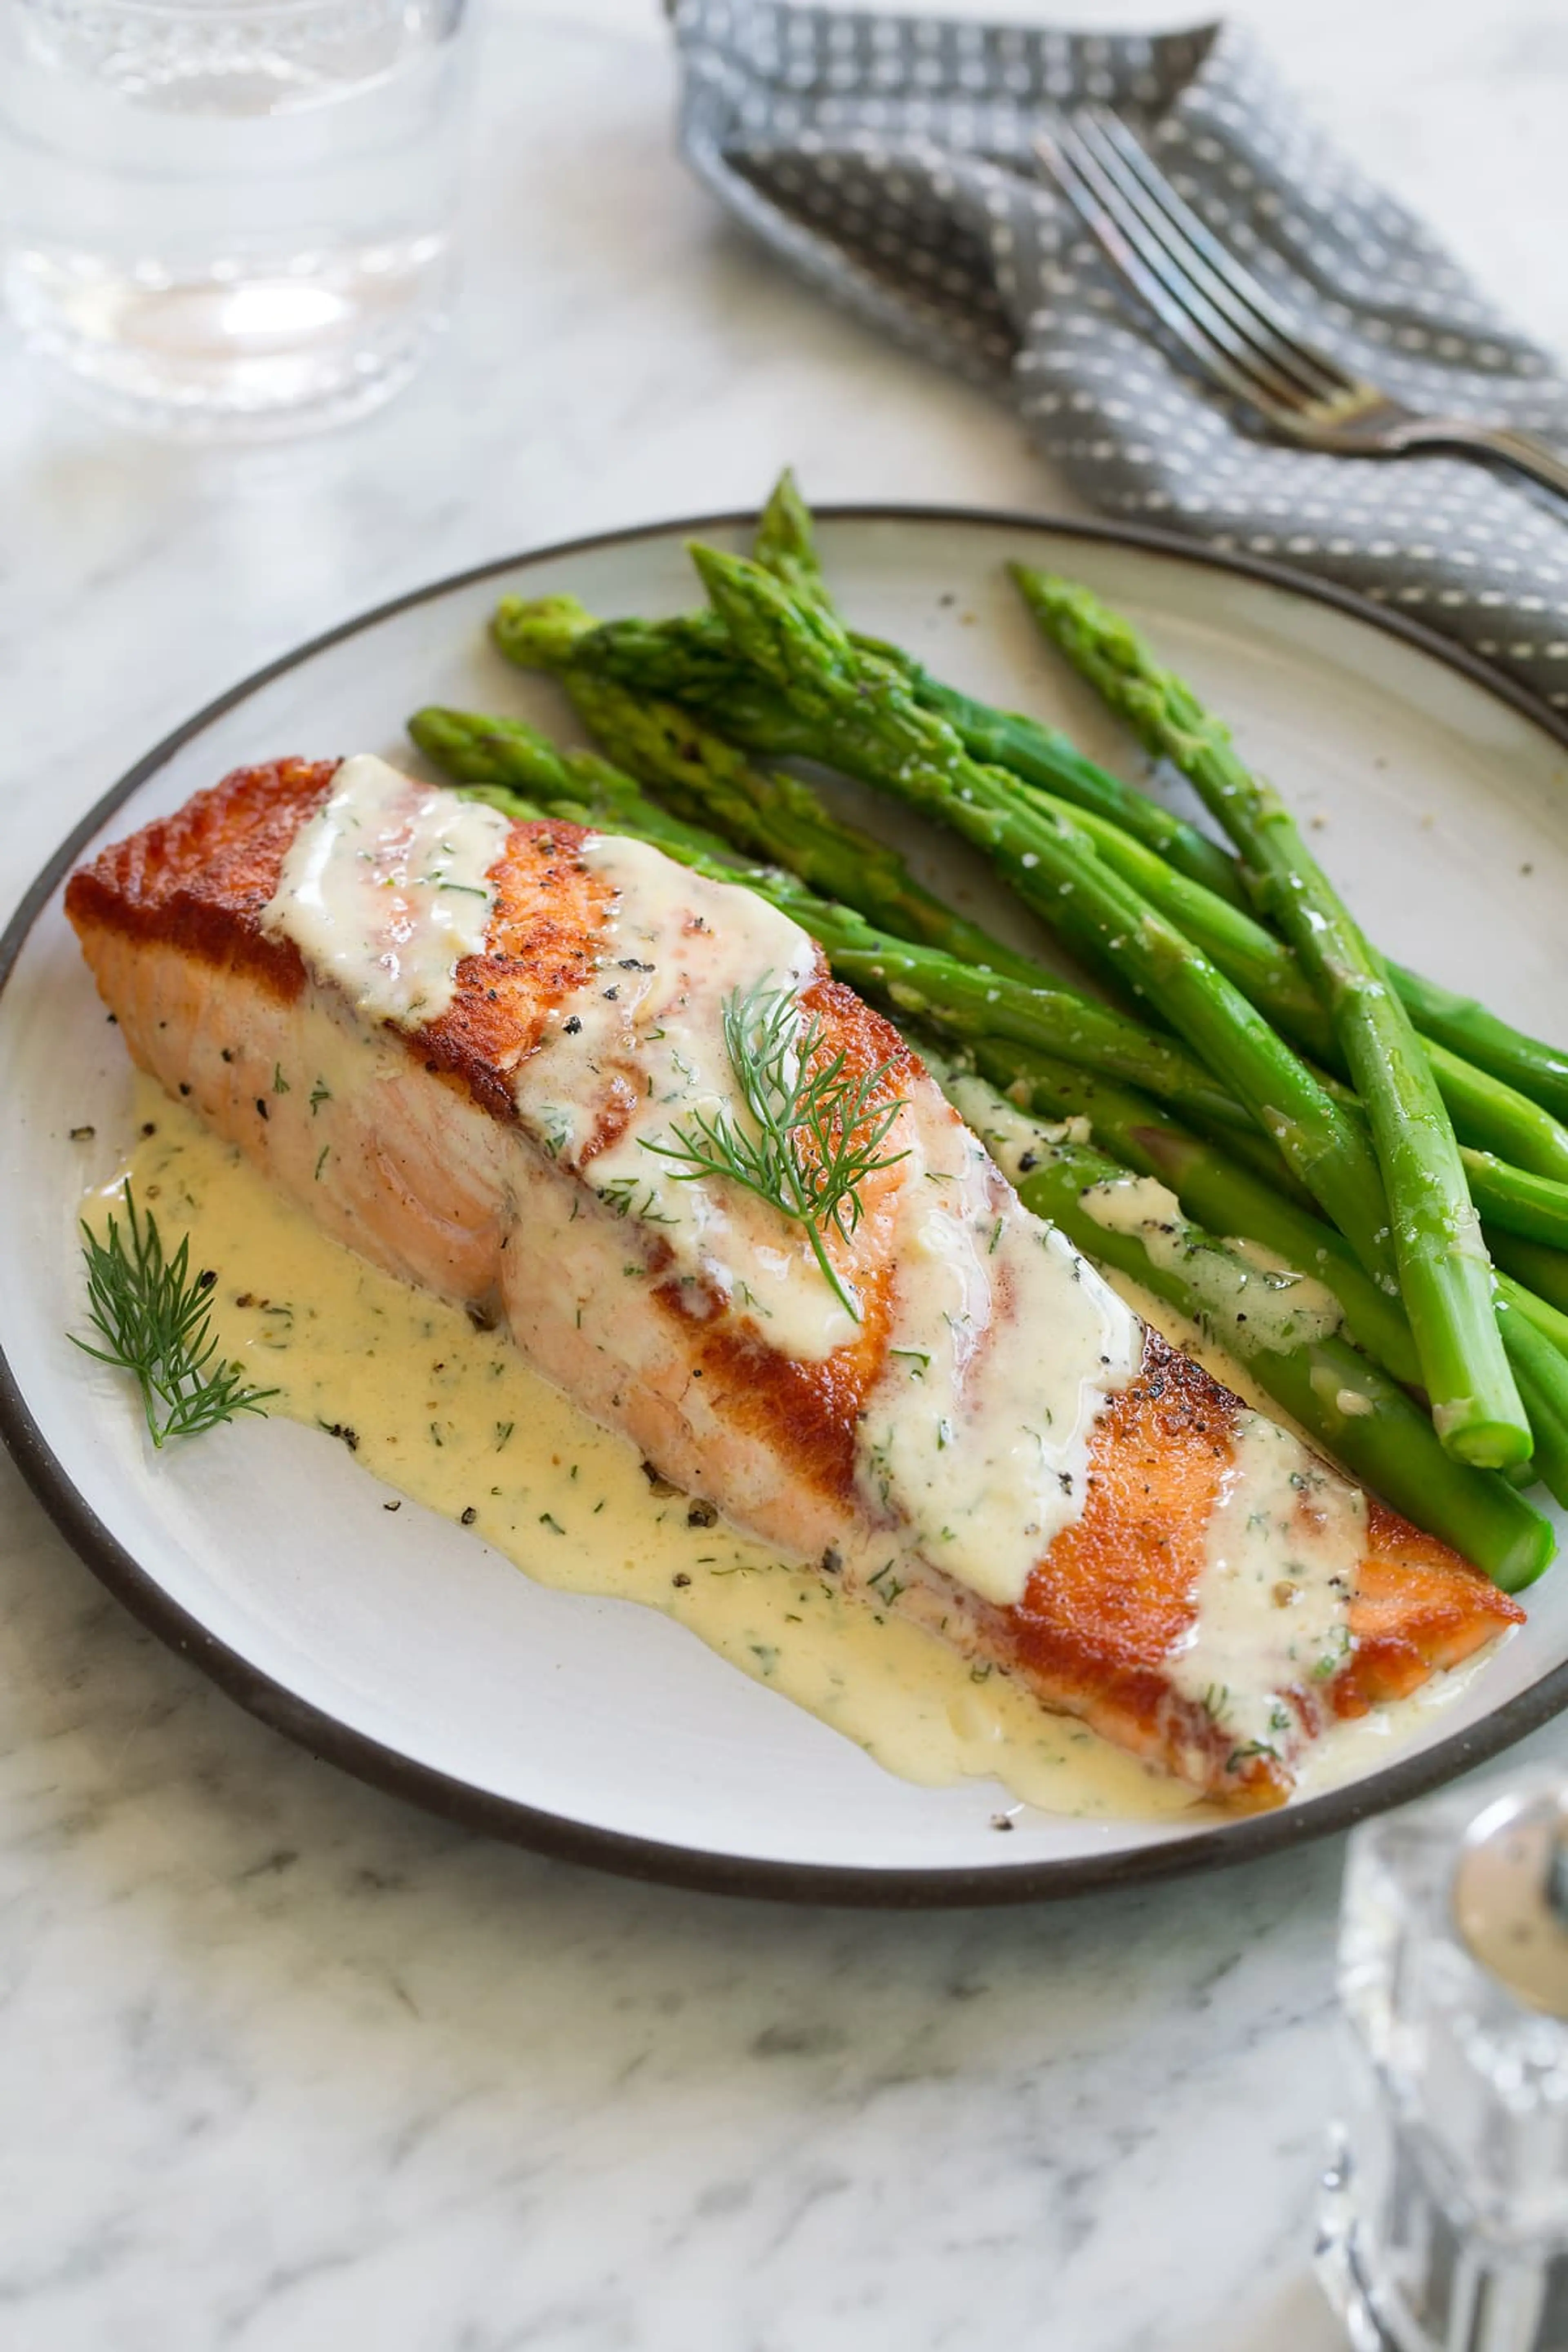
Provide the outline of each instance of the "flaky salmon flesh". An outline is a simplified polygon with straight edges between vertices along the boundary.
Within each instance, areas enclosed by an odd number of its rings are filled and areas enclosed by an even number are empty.
[[[500,824],[481,940],[457,963],[449,998],[427,1021],[374,1018],[269,919],[290,846],[330,801],[339,763],[287,761],[242,770],[83,866],[69,880],[66,908],[133,1058],[347,1245],[407,1281],[502,1316],[523,1356],[600,1423],[624,1433],[667,1479],[717,1506],[734,1526],[911,1618],[975,1663],[1011,1675],[1039,1699],[1227,1806],[1265,1807],[1288,1798],[1304,1756],[1334,1721],[1406,1695],[1517,1623],[1522,1612],[1450,1549],[1353,1488],[1290,1438],[1280,1570],[1269,1591],[1281,1624],[1297,1599],[1288,1557],[1334,1524],[1351,1528],[1332,1566],[1331,1639],[1281,1672],[1277,1641],[1248,1690],[1247,1643],[1231,1643],[1222,1686],[1198,1685],[1221,1511],[1234,1511],[1238,1464],[1256,1455],[1259,1417],[1196,1363],[1145,1326],[1085,1428],[1082,1483],[1012,1595],[959,1570],[899,1487],[868,1472],[868,1434],[889,1395],[924,1397],[898,1339],[910,1281],[910,1187],[971,1202],[973,1217],[1033,1224],[899,1034],[805,950],[798,1003],[821,1053],[872,1084],[868,1101],[900,1105],[886,1151],[829,1246],[854,1312],[821,1348],[784,1345],[747,1291],[680,1261],[653,1198],[596,1181],[646,1087],[623,1045],[595,1066],[595,1091],[557,1128],[527,1082],[605,995],[605,940],[624,940],[639,884],[598,859],[599,837],[564,822]],[[973,1277],[951,1414],[934,1423],[936,1447],[972,1442],[968,1408],[991,1351],[1017,1343],[1005,1281],[976,1292]],[[709,938],[746,895],[668,870],[689,935]],[[1043,1388],[1062,1393],[1058,1331],[1027,1331]],[[279,1068],[307,1079],[274,1092]]]

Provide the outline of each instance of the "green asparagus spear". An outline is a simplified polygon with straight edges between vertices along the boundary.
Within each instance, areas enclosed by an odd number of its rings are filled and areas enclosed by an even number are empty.
[[[502,599],[492,625],[499,649],[521,667],[562,669],[567,665],[615,680],[638,698],[673,700],[693,709],[736,745],[768,757],[810,756],[815,737],[784,698],[742,659],[714,614],[703,612],[657,623],[625,620],[596,625],[574,598],[559,596],[538,600]],[[1213,895],[1244,908],[1244,893],[1233,863],[1222,849],[1189,824],[1083,758],[1067,738],[1020,719],[991,713],[992,728],[957,725],[957,732],[979,759],[1011,729],[1033,730],[1051,751],[1036,757],[1026,781],[1054,793],[1058,806],[1110,825],[1121,837],[1162,855],[1172,869],[1205,884]],[[883,641],[851,633],[851,642],[863,656],[907,675],[916,698],[946,719],[949,703],[972,715],[981,707],[936,686],[919,667]],[[795,550],[766,567],[792,589],[804,570],[801,556]],[[817,573],[804,602],[831,613]]]
[[[1552,1113],[1500,1078],[1458,1056],[1435,1039],[1425,1039],[1426,1055],[1457,1134],[1467,1147],[1499,1155],[1513,1166],[1561,1181],[1568,1179],[1568,1132]]]
[[[500,653],[521,668],[563,671],[570,665],[612,677],[639,698],[669,700],[693,708],[728,740],[768,757],[795,756],[805,751],[810,737],[782,696],[738,656],[718,616],[709,612],[655,624],[635,619],[598,624],[573,596],[559,594],[539,599],[501,598],[491,618],[491,633]]]
[[[1347,1236],[1370,1272],[1393,1275],[1386,1212],[1375,1162],[1363,1131],[1212,963],[1064,826],[1036,808],[1021,807],[1010,779],[971,761],[946,723],[918,707],[895,672],[858,654],[832,615],[795,605],[777,582],[753,563],[699,546],[693,559],[737,646],[810,727],[813,755],[861,775],[942,820],[986,850],[1013,887],[1075,950],[1105,965],[1155,1006],[1247,1108]]]
[[[857,648],[898,668],[920,703],[951,723],[972,758],[1004,766],[1081,812],[1109,823],[1119,834],[1158,851],[1174,870],[1205,882],[1210,890],[1241,908],[1247,901],[1232,859],[1197,828],[1087,759],[1064,733],[1017,713],[997,711],[942,684],[904,650],[884,640],[852,632]],[[796,601],[833,610],[816,554],[813,518],[786,467],[761,516],[752,548],[754,559],[783,583]],[[683,633],[701,632],[708,615],[674,625]],[[783,748],[752,743],[752,749]]]
[[[1387,967],[1394,983],[1421,1033],[1478,1068],[1489,1073],[1560,1121],[1568,1124],[1568,1055],[1502,1021],[1474,999],[1464,997],[1391,961]]]
[[[878,932],[847,909],[835,907],[830,917],[809,921],[839,977],[903,1016],[913,1016],[951,1037],[1006,1039],[1140,1087],[1197,1119],[1224,1129],[1247,1126],[1247,1114],[1184,1049],[1139,1028],[1110,1010],[1039,985],[1032,987],[955,963],[939,954]]]
[[[1001,766],[1111,831],[1099,845],[1112,858],[1123,835],[1160,854],[1176,874],[1203,884],[1222,900],[1244,908],[1246,897],[1236,865],[1220,846],[1144,794],[1086,760],[1064,736],[1018,714],[998,712],[939,683],[906,653],[876,638],[857,635],[858,648],[900,667],[917,700],[950,721],[973,758]],[[784,756],[803,747],[787,707],[749,676],[710,614],[658,624],[617,623],[597,631],[581,656],[641,692],[697,701],[708,716],[745,748]],[[1568,1121],[1568,1055],[1503,1022],[1471,1000],[1390,961],[1388,974],[1421,1032],[1478,1071],[1489,1073],[1563,1121]],[[757,556],[795,593],[825,606],[828,601],[816,560],[810,513],[786,473],[769,502],[757,531]],[[1461,1134],[1479,1147],[1500,1149],[1539,1172],[1568,1176],[1568,1139],[1559,1126],[1549,1159],[1495,1128],[1466,1133],[1459,1104],[1445,1083],[1445,1097]],[[566,657],[560,638],[549,651],[521,618],[514,637],[509,617],[531,611],[511,602],[498,619],[498,643],[527,666]],[[1198,926],[1194,910],[1161,900],[1146,871],[1127,873],[1240,986],[1247,982]],[[1315,1051],[1310,1036],[1292,1029],[1282,1006],[1254,997],[1261,1010],[1307,1051]]]
[[[1194,906],[1162,897],[1149,866],[1117,862],[1128,840],[1155,851],[1175,875],[1205,885],[1223,901],[1243,911],[1248,900],[1236,863],[1221,846],[1152,800],[1084,758],[1066,736],[1020,714],[996,710],[941,683],[898,646],[857,634],[857,646],[899,667],[921,702],[949,720],[973,759],[1006,769],[1078,812],[1104,856],[1169,915],[1295,1044],[1321,1056],[1310,1031],[1293,1027],[1282,1003],[1258,994],[1199,927]],[[1568,1055],[1516,1030],[1474,1002],[1391,962],[1386,968],[1418,1030],[1476,1070],[1490,1073],[1560,1118],[1568,1119]],[[760,520],[752,553],[797,597],[825,604],[830,602],[817,560],[812,515],[786,468]],[[1568,1178],[1568,1156],[1550,1161],[1516,1153],[1523,1165]],[[1458,1131],[1464,1136],[1456,1102],[1445,1092]],[[1557,1149],[1568,1155],[1568,1134],[1558,1129]]]
[[[1236,1161],[1230,1151],[1190,1135],[1170,1114],[1132,1090],[1014,1045],[987,1039],[971,1047],[979,1068],[993,1083],[1042,1116],[1087,1118],[1099,1147],[1135,1171],[1153,1175],[1171,1188],[1193,1219],[1217,1234],[1260,1243],[1282,1260],[1323,1282],[1339,1300],[1356,1343],[1406,1385],[1418,1384],[1420,1375],[1408,1327],[1401,1307],[1360,1270],[1340,1235],[1294,1205]],[[1568,1317],[1506,1274],[1494,1274],[1495,1298],[1518,1309],[1564,1358],[1568,1358]],[[1504,1327],[1504,1339],[1517,1366],[1518,1351]],[[1568,1265],[1564,1261],[1564,1295],[1568,1295]]]
[[[1402,1288],[1439,1436],[1458,1458],[1492,1468],[1529,1458],[1530,1433],[1493,1307],[1489,1267],[1454,1131],[1424,1048],[1381,963],[1275,792],[1254,777],[1237,756],[1226,731],[1125,625],[1086,591],[1040,573],[1021,574],[1031,608],[1055,641],[1151,749],[1172,753],[1235,844],[1258,909],[1278,921],[1331,1017],[1369,1121],[1384,1184]]]
[[[1271,1317],[1243,1320],[1226,1304],[1256,1284],[1256,1269],[1202,1228],[1161,1208],[1153,1232],[1094,1214],[1100,1198],[1113,1199],[1127,1179],[1115,1162],[1026,1118],[984,1082],[936,1068],[957,1107],[1015,1181],[1026,1205],[1058,1226],[1084,1254],[1136,1279],[1243,1357],[1259,1385],[1364,1483],[1412,1519],[1444,1537],[1509,1591],[1522,1590],[1543,1571],[1554,1546],[1546,1522],[1502,1477],[1447,1454],[1419,1409],[1367,1358],[1336,1336],[1282,1329]]]
[[[1480,1003],[1385,958],[1385,971],[1420,1033],[1479,1070],[1489,1073],[1564,1122],[1568,1122],[1568,1054],[1500,1019]],[[1071,585],[1025,566],[1014,565],[1013,574],[1041,628],[1072,661],[1075,639],[1057,635],[1054,615],[1059,609],[1058,591]],[[1215,730],[1228,742],[1228,734],[1193,700],[1191,707],[1201,724],[1196,734],[1184,728],[1167,737],[1144,735],[1145,745],[1185,773],[1189,750],[1201,758],[1204,729]],[[1082,672],[1099,688],[1102,683],[1092,670]]]

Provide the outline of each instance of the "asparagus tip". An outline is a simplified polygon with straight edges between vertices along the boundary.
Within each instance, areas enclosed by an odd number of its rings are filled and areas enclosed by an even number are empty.
[[[525,667],[554,667],[570,658],[577,640],[595,627],[595,621],[575,597],[564,593],[532,599],[504,595],[498,603],[490,623],[493,640],[507,657]]]

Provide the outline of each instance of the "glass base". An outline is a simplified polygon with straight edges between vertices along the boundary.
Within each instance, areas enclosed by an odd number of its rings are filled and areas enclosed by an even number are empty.
[[[230,261],[177,278],[146,266],[120,269],[89,256],[22,248],[8,257],[5,298],[28,348],[58,367],[98,409],[137,429],[184,440],[250,440],[280,437],[348,421],[381,404],[408,382],[443,326],[447,274],[445,239],[431,237],[331,256],[300,256],[279,266]]]
[[[1356,2241],[1357,2212],[1350,2187],[1349,2160],[1343,2133],[1336,2133],[1331,2161],[1321,2184],[1314,2267],[1321,2286],[1345,2331],[1352,2352],[1400,2352],[1400,2348],[1380,2320],[1358,2257]]]

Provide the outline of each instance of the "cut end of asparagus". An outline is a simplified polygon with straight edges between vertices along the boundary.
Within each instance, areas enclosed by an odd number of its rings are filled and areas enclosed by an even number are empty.
[[[1557,1540],[1549,1521],[1532,1511],[1530,1522],[1520,1521],[1516,1538],[1505,1553],[1484,1565],[1492,1580],[1505,1592],[1514,1596],[1534,1584],[1553,1562],[1557,1554]]]
[[[1529,1430],[1522,1421],[1476,1417],[1472,1401],[1463,1400],[1436,1406],[1433,1421],[1445,1450],[1455,1459],[1474,1467],[1505,1470],[1530,1458],[1531,1447]]]

